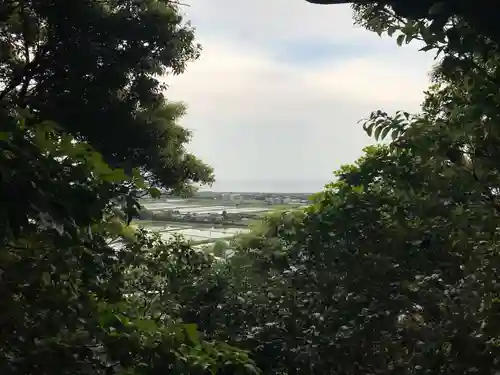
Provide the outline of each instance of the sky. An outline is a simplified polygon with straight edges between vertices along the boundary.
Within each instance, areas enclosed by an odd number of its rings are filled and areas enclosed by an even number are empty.
[[[221,191],[268,191],[301,192],[318,191],[333,178],[332,172],[341,165],[354,162],[362,153],[362,148],[375,142],[365,134],[359,121],[378,108],[392,113],[397,110],[417,112],[428,84],[428,72],[434,62],[432,54],[418,51],[419,45],[398,46],[395,38],[383,37],[353,25],[351,9],[348,5],[324,6],[309,4],[304,0],[185,0],[188,5],[182,9],[186,19],[191,21],[203,50],[200,59],[189,64],[184,75],[166,77],[168,85],[167,99],[185,102],[189,110],[181,124],[191,130],[193,137],[188,149],[214,168],[217,181],[211,189]]]

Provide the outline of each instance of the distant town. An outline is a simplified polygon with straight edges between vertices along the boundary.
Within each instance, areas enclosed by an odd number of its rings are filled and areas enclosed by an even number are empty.
[[[202,199],[210,199],[226,201],[243,202],[249,202],[256,201],[271,204],[308,203],[312,194],[308,193],[274,193],[252,192],[216,192],[205,191],[195,193],[195,198]]]

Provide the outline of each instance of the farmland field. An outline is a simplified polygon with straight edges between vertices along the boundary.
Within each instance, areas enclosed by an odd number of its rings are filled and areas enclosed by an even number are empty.
[[[229,225],[222,225],[208,222],[206,223],[196,223],[173,221],[138,220],[133,223],[142,228],[158,231],[164,239],[171,238],[176,235],[183,235],[186,239],[195,242],[206,243],[213,242],[220,239],[229,239],[240,233],[248,232],[248,229],[241,225],[233,227]],[[208,205],[206,199],[202,200],[188,199],[190,200],[176,199],[167,199],[160,202],[147,202],[143,203],[143,207],[151,212],[175,211],[181,214],[194,214],[198,215],[211,214],[220,214],[224,211],[229,214],[248,213],[263,214],[277,208],[275,206],[262,204],[261,206],[252,205],[248,206],[243,204],[237,206],[232,202],[225,203],[209,201]]]
[[[188,240],[195,242],[212,242],[221,239],[228,239],[240,233],[248,232],[248,229],[239,227],[235,228],[229,227],[215,226],[192,223],[180,224],[176,223],[155,221],[144,221],[140,220],[133,222],[136,226],[159,232],[162,238],[167,239],[171,238],[176,235],[181,235]]]

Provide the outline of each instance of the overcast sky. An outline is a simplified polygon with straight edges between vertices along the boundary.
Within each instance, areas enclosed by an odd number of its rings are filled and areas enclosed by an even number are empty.
[[[168,78],[170,87],[167,98],[185,102],[189,110],[182,124],[194,132],[190,150],[214,167],[218,181],[213,188],[217,190],[240,190],[246,185],[269,190],[310,190],[318,190],[331,179],[332,172],[342,164],[353,162],[360,155],[363,147],[373,142],[364,133],[358,121],[376,109],[417,111],[428,83],[428,72],[433,63],[433,55],[419,51],[416,45],[398,47],[394,38],[382,37],[354,26],[349,6],[327,6],[311,5],[302,0],[185,0],[191,5],[185,9],[186,18],[191,20],[203,49],[201,58],[188,66],[185,75]]]

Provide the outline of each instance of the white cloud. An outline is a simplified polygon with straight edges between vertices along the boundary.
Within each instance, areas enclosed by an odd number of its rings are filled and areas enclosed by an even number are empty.
[[[350,11],[347,7],[324,7],[307,4],[304,0],[255,0],[246,2],[231,0],[193,0],[187,14],[197,28],[197,35],[205,49],[200,60],[190,65],[184,76],[168,77],[170,99],[186,101],[189,111],[183,122],[194,134],[191,149],[215,168],[220,190],[230,189],[226,183],[230,180],[306,180],[325,182],[330,178],[331,172],[341,164],[351,162],[361,154],[361,148],[371,142],[356,122],[374,110],[381,108],[390,111],[401,109],[413,111],[417,110],[427,83],[427,73],[433,57],[416,51],[416,47],[399,48],[394,41],[353,27]],[[274,51],[285,43],[319,43],[330,49],[333,44],[351,45],[360,50],[371,51],[350,57],[340,48],[328,58],[315,61],[313,57],[304,56],[304,63],[277,58]]]

